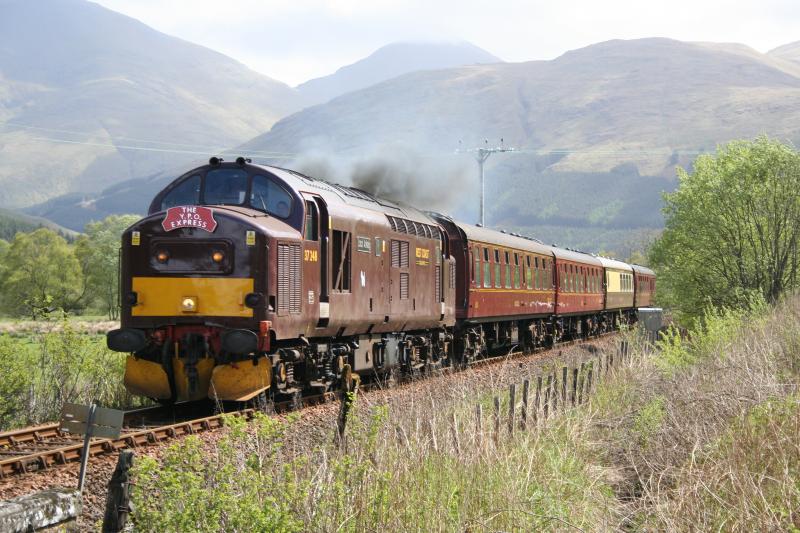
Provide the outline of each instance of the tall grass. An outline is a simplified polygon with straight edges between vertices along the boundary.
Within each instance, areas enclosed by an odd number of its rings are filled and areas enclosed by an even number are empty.
[[[774,310],[710,313],[688,337],[667,336],[655,352],[629,333],[638,355],[605,376],[587,403],[576,408],[559,406],[559,415],[510,434],[505,427],[497,441],[488,408],[479,429],[475,419],[476,403],[489,408],[487,391],[465,379],[450,387],[398,393],[387,405],[370,404],[368,397],[357,401],[343,445],[334,444],[332,424],[323,439],[304,438],[298,422],[259,417],[252,426],[231,418],[229,432],[213,447],[193,437],[173,446],[162,459],[140,458],[136,471],[133,518],[139,531],[429,531],[788,530],[799,526],[800,492],[800,420],[798,416],[798,372],[800,357],[800,301],[794,300]]]

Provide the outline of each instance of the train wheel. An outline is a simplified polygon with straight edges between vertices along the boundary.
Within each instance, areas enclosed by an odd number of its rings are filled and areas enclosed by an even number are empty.
[[[274,405],[270,387],[270,389],[263,391],[247,402],[249,408],[252,408],[258,412],[268,414],[274,414]]]

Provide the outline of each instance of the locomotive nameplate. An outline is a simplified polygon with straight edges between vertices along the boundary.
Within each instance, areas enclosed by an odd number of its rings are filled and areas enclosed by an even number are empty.
[[[217,226],[217,222],[214,218],[212,210],[208,208],[199,206],[177,206],[168,209],[165,217],[162,222],[162,226],[165,231],[171,231],[176,229],[189,227],[201,229],[210,232],[214,232]]]
[[[371,253],[371,238],[367,237],[357,236],[357,250],[360,252]]]

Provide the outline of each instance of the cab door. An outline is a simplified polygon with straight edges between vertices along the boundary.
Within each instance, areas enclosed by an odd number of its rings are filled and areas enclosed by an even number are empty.
[[[318,326],[328,316],[327,258],[327,212],[324,202],[321,198],[311,195],[303,194],[304,200],[305,217],[303,231],[302,273],[304,282],[302,295],[304,312],[308,319],[309,330]],[[310,336],[312,332],[308,331],[306,336]]]

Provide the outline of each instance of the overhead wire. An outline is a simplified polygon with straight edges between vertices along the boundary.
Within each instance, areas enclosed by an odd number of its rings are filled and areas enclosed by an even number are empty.
[[[243,155],[268,159],[292,159],[304,154],[295,152],[257,151],[203,146],[196,144],[123,136],[111,137],[112,142],[105,143],[82,140],[76,140],[50,136],[28,137],[32,141],[82,145],[127,150],[204,156],[209,154],[228,155]],[[701,155],[709,152],[702,150],[686,150],[665,148],[645,149],[628,148],[622,149],[590,148],[543,149],[525,148],[509,150],[505,154],[559,155],[582,154],[607,155],[657,155],[666,153],[681,155]],[[43,131],[70,135],[91,136],[91,132],[82,132],[71,130],[37,126],[10,121],[0,121],[0,127],[5,126],[12,128]],[[433,158],[451,155],[461,155],[479,150],[475,149],[454,151],[424,154],[417,154],[418,157]],[[115,144],[116,139],[161,146],[148,147],[131,144]],[[327,150],[324,154],[338,154]]]

